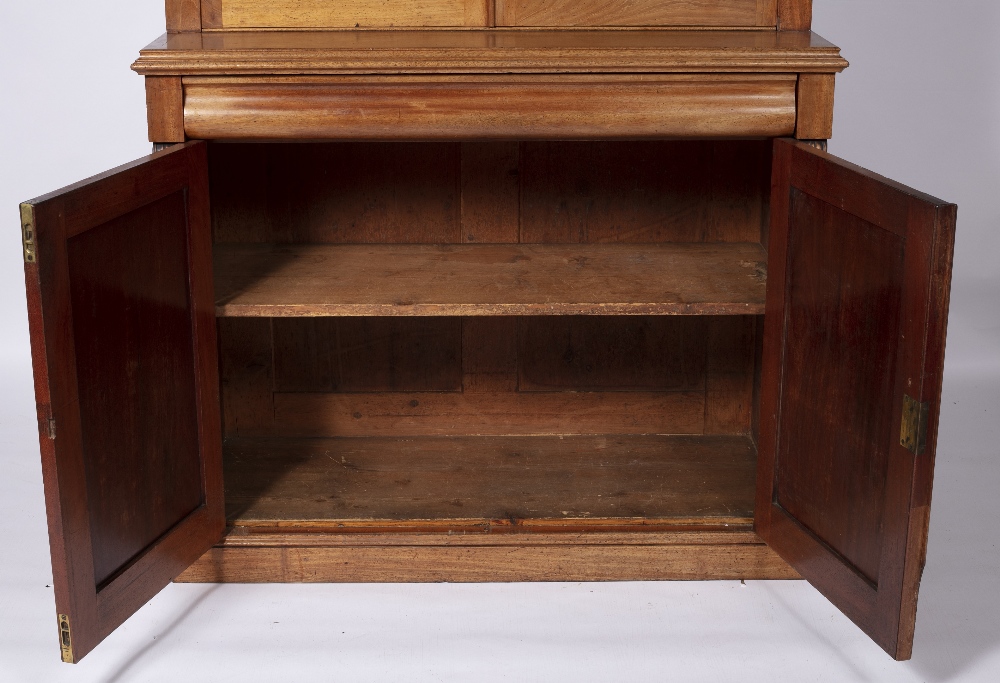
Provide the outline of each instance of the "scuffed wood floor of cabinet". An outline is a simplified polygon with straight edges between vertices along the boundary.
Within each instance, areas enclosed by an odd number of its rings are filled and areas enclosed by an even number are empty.
[[[230,439],[226,447],[229,535],[177,581],[272,582],[579,581],[592,580],[728,579],[798,578],[753,532],[751,515],[756,454],[752,441],[744,436],[626,436],[274,439]]]

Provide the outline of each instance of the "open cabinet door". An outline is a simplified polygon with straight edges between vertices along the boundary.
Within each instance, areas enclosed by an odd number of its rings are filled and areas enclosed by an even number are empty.
[[[224,528],[220,431],[206,144],[192,143],[167,150],[22,205],[21,212],[32,355],[60,644],[64,661],[76,662],[220,538]]]
[[[894,658],[909,659],[913,640],[917,593],[925,556],[954,239],[955,207],[911,190],[798,142],[777,140],[774,149],[756,512],[756,532],[775,550]]]

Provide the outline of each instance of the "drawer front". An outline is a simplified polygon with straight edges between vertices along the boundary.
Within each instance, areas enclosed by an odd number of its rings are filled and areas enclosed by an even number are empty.
[[[496,22],[498,26],[543,27],[567,26],[586,27],[611,26],[683,26],[774,27],[777,23],[776,0],[496,0]]]
[[[645,138],[679,137],[778,136],[794,134],[796,117],[795,75],[669,75],[665,76],[563,76],[558,78],[490,77],[474,79],[458,77],[414,77],[380,78],[377,83],[363,77],[262,79],[195,78],[184,79],[184,131],[189,138],[216,139],[358,139],[381,140]]]
[[[487,27],[494,0],[337,0],[333,2],[327,0],[202,0],[202,27],[206,29],[243,29],[266,28],[297,29],[340,28],[439,27]]]

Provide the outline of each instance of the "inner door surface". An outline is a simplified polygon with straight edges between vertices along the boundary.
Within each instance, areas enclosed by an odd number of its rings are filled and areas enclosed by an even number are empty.
[[[60,643],[63,661],[76,662],[219,539],[224,529],[220,431],[206,147],[202,142],[173,148],[21,205],[26,279],[36,398]]]
[[[941,387],[956,207],[904,187],[798,142],[777,140],[774,150],[757,495],[755,525],[760,536],[894,658],[908,659],[912,649],[918,587],[924,562]]]

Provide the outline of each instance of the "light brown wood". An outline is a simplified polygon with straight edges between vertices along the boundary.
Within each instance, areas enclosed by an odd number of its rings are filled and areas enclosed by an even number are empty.
[[[745,519],[719,518],[706,526],[704,519],[671,519],[663,523],[640,524],[638,520],[586,520],[585,524],[555,520],[518,520],[498,519],[464,525],[461,520],[449,520],[447,527],[433,521],[383,522],[383,526],[374,526],[366,522],[348,520],[336,523],[325,523],[321,520],[283,520],[243,523],[230,527],[216,548],[293,547],[443,547],[605,545],[757,545],[763,542]]]
[[[826,140],[832,137],[833,131],[834,98],[835,80],[834,74],[800,74],[797,91],[798,108],[795,138],[807,140]]]
[[[811,29],[812,15],[812,0],[777,0],[778,20],[778,29],[782,31],[807,31]]]
[[[497,26],[543,27],[592,26],[675,26],[774,27],[777,21],[774,0],[504,0],[497,5]]]
[[[582,581],[756,579],[798,579],[799,575],[765,545],[735,544],[731,545],[582,545],[547,547],[353,547],[213,548],[176,580],[180,582],[441,582]]]
[[[334,3],[327,0],[270,0],[266,3],[259,0],[218,0],[221,22],[210,27],[232,30],[262,28],[296,29],[405,27],[485,27],[489,25],[489,7],[493,0],[338,0]]]
[[[535,245],[216,245],[215,267],[217,313],[221,316],[258,316],[279,317],[347,315],[582,315],[761,314],[766,280],[763,249],[755,243],[665,244]]]
[[[185,132],[192,138],[219,139],[276,139],[281,138],[389,140],[484,139],[570,139],[607,137],[612,130],[616,137],[672,137],[780,136],[794,133],[795,109],[795,76],[665,76],[644,76],[532,78],[495,76],[472,79],[466,77],[351,79],[260,79],[245,81],[185,78]]]
[[[223,27],[222,8],[223,0],[201,0],[201,25],[203,30],[218,29]]]
[[[603,520],[622,525],[668,524],[673,517],[689,524],[750,524],[754,502],[756,454],[752,441],[743,436],[599,436],[550,437],[456,437],[296,439],[228,439],[224,448],[227,515],[230,524],[273,523],[283,520],[311,520],[332,523],[355,520],[376,528],[381,521],[435,521],[447,527],[450,520],[460,520],[463,527],[502,519],[516,526],[523,520],[586,527],[589,520]]]
[[[183,102],[183,93],[181,78],[169,76],[150,76],[145,78],[148,132],[150,142],[159,143],[185,142]]]
[[[314,393],[275,393],[274,398],[274,428],[256,433],[304,437],[359,436],[557,435],[572,434],[701,434],[704,430],[704,394],[695,392],[623,392],[460,393],[456,392]]]
[[[197,32],[202,30],[201,15],[201,0],[165,0],[166,28],[168,32]]]
[[[404,31],[240,31],[166,34],[142,50],[132,68],[143,75],[279,75],[442,73],[659,73],[746,72],[790,74],[811,72],[836,73],[848,66],[838,48],[814,33],[791,31],[659,30],[510,30],[498,29],[489,31],[414,30]]]

